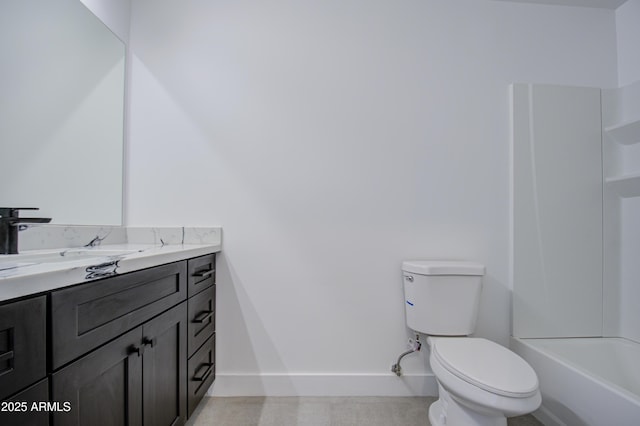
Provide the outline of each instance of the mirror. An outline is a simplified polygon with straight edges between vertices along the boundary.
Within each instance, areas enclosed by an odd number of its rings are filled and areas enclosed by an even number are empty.
[[[122,225],[122,217],[125,45],[78,0],[3,0],[0,4],[0,51],[3,57],[0,72],[0,174],[0,206],[40,207],[32,216],[53,218],[51,223],[81,225]]]

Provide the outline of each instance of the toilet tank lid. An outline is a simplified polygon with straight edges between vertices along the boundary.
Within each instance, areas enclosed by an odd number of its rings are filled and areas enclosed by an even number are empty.
[[[422,275],[460,275],[483,276],[485,272],[485,266],[479,263],[466,261],[438,260],[416,260],[412,261],[404,261],[402,265],[402,271]]]

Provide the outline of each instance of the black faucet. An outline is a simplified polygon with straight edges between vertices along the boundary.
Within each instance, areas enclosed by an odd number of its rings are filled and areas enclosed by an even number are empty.
[[[0,254],[18,254],[18,232],[20,224],[33,223],[49,223],[52,218],[19,218],[19,210],[39,210],[39,208],[19,207],[0,207]]]

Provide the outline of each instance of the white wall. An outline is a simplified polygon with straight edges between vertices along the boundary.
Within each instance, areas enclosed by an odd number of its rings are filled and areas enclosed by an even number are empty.
[[[129,36],[131,0],[79,0],[90,10],[116,35],[127,44]]]
[[[619,86],[625,86],[636,81],[640,80],[640,56],[638,53],[638,46],[640,43],[640,0],[627,0],[627,2],[621,6],[616,11],[617,43],[618,61],[618,74]]]
[[[127,196],[127,225],[222,225],[224,230],[224,251],[219,263],[216,393],[323,394],[433,394],[434,388],[420,377],[428,371],[426,353],[402,360],[407,379],[398,379],[388,371],[407,342],[399,267],[403,258],[467,258],[485,263],[487,270],[477,334],[506,344],[510,330],[510,298],[508,260],[509,119],[508,86],[512,81],[611,87],[616,86],[615,24],[613,11],[471,0],[365,0],[301,2],[290,0],[227,2],[133,0],[130,42],[132,61]]]

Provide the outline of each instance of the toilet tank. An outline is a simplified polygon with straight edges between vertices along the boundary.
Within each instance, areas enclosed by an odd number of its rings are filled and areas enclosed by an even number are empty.
[[[485,267],[478,263],[459,261],[405,261],[402,265],[402,271],[404,287],[406,319],[407,326],[417,332],[430,335],[451,336],[463,336],[472,334],[475,328],[482,283]]]

